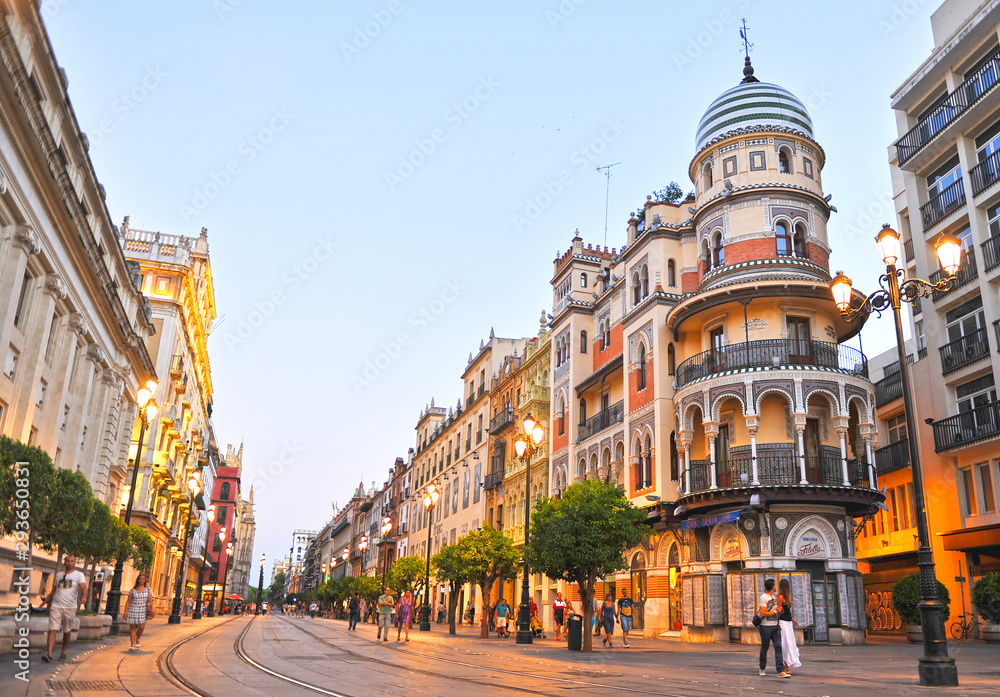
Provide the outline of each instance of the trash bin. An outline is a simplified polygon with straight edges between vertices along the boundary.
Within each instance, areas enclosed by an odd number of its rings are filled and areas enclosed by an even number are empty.
[[[582,651],[583,645],[583,616],[576,614],[570,614],[566,622],[567,645],[568,650],[573,651]]]

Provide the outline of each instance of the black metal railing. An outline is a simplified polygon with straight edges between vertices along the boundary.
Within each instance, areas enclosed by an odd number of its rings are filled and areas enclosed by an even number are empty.
[[[912,303],[913,313],[915,315],[921,314],[922,310],[922,305],[920,297],[915,297]]]
[[[965,204],[966,198],[963,179],[959,179],[947,187],[930,195],[929,200],[920,209],[923,223],[923,227],[925,231]]]
[[[942,365],[942,374],[946,375],[968,365],[988,357],[989,347],[986,328],[984,327],[947,344],[939,348]]]
[[[936,452],[940,452],[1000,436],[1000,400],[986,404],[933,423],[933,429]]]
[[[880,475],[910,466],[910,457],[908,439],[904,438],[900,440],[883,447],[875,450],[876,472]]]
[[[974,280],[978,277],[978,272],[974,249],[970,249],[964,250],[959,268],[956,274],[957,278],[953,286],[948,291],[934,291],[932,295],[932,300],[936,302],[950,293],[967,284]],[[929,278],[931,283],[937,283],[944,275],[942,271],[938,270],[931,274]]]
[[[513,408],[512,406],[508,406],[503,409],[495,416],[490,420],[489,430],[491,434],[495,434],[499,430],[514,422]]]
[[[986,158],[973,167],[969,172],[973,190],[973,197],[978,195],[1000,179],[1000,150],[993,152]]]
[[[610,406],[592,417],[582,424],[579,425],[577,438],[578,442],[583,440],[624,421],[624,402],[621,401]]]
[[[876,407],[880,407],[902,396],[902,385],[901,376],[898,370],[875,383],[875,399]]]
[[[906,239],[903,245],[905,258],[907,262],[913,261],[915,256],[914,254],[913,239]]]
[[[467,453],[471,449],[472,445],[472,441],[471,437],[467,437],[465,443],[465,447]]]
[[[867,359],[859,350],[852,347],[828,342],[791,339],[770,339],[731,344],[698,354],[682,362],[677,368],[676,374],[679,388],[703,377],[728,370],[757,367],[778,367],[790,365],[808,365],[850,371],[868,377]]]
[[[1000,52],[998,52],[955,90],[948,95],[931,111],[922,118],[917,125],[894,143],[899,161],[902,165],[914,156],[938,134],[970,107],[979,101],[996,86],[998,73],[1000,75]]]
[[[476,435],[476,443],[477,445],[482,443],[483,439],[483,428],[482,430],[481,428],[477,430]]]
[[[503,480],[503,468],[488,473],[484,479],[484,489],[488,491],[501,484]]]
[[[924,346],[918,349],[917,354],[917,360],[921,359],[926,358],[927,354],[927,348],[928,347]]]
[[[985,271],[990,271],[1000,265],[1000,236],[992,236],[985,242],[981,244],[984,261],[984,267]],[[1000,149],[996,152],[1000,153]]]
[[[776,257],[788,257],[805,259],[809,259],[808,253],[803,249],[776,249]]]
[[[781,446],[787,445],[787,449],[758,451],[757,461],[759,486],[785,486],[801,484],[800,460],[790,444],[760,444],[763,449],[770,445]],[[840,454],[832,450],[819,456],[805,458],[807,484],[814,486],[844,486],[843,463]],[[732,488],[752,485],[753,478],[750,454],[745,453],[731,459],[716,462],[715,478],[717,489]],[[710,460],[691,460],[691,493],[709,490],[712,484]],[[867,461],[862,459],[848,460],[848,480],[853,487],[871,488]],[[745,473],[747,484],[743,483]]]

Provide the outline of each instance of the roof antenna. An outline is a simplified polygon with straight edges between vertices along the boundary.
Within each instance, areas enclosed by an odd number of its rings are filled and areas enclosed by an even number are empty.
[[[622,163],[617,162],[606,166],[599,166],[595,169],[598,171],[605,170],[606,180],[607,178],[606,197],[606,214],[605,223],[604,246],[605,248],[607,244],[608,214],[611,168]]]
[[[746,22],[745,17],[742,20],[742,27],[740,30],[740,35],[744,45],[745,59],[745,66],[743,71],[745,78],[740,82],[745,83],[750,83],[759,82],[759,80],[753,76],[754,71],[748,54],[753,50],[754,45],[748,40]]]

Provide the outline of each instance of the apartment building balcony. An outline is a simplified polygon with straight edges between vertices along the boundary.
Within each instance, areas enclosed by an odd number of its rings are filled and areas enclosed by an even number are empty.
[[[514,422],[513,406],[508,406],[503,409],[495,416],[490,420],[489,431],[491,435],[495,435],[498,431]]]
[[[919,163],[910,161],[932,141],[946,133],[955,131],[958,123],[966,112],[996,90],[1000,73],[1000,52],[998,52],[952,92],[943,99],[909,131],[895,142],[898,160],[901,167],[907,163],[911,164],[910,170]]]
[[[990,239],[980,245],[982,251],[985,271],[989,272],[1000,266],[1000,236],[992,236]],[[996,152],[1000,155],[1000,149]]]
[[[910,466],[910,457],[908,439],[904,438],[900,440],[875,450],[876,471],[880,475],[895,471]]]
[[[934,291],[932,295],[932,300],[936,302],[978,278],[978,271],[974,249],[968,249],[963,253],[961,263],[957,274],[957,278],[953,286],[948,291]],[[937,283],[944,275],[942,271],[938,270],[931,274],[929,278],[931,283]]]
[[[898,370],[897,370],[875,383],[875,402],[877,408],[882,406],[902,396],[902,385],[901,376]]]
[[[770,339],[731,344],[704,352],[684,360],[677,368],[676,375],[679,388],[705,377],[732,370],[751,368],[778,368],[791,365],[806,365],[847,371],[868,377],[867,358],[858,350],[852,347],[828,342],[788,339]]]
[[[497,487],[502,483],[504,476],[504,470],[502,466],[499,469],[492,471],[485,476],[483,484],[484,490],[488,491]]]
[[[940,453],[1000,437],[1000,401],[995,401],[932,423],[936,451]]]
[[[911,239],[906,239],[903,244],[904,251],[906,262],[908,263],[913,261],[915,257],[914,251],[913,240]]]
[[[1000,181],[1000,151],[995,151],[978,164],[969,170],[969,173],[973,189],[973,197],[977,196],[998,181]]]
[[[958,370],[988,357],[989,353],[989,345],[985,326],[948,344],[939,348],[942,364],[942,374],[947,375]]]
[[[966,204],[966,198],[963,179],[959,179],[943,190],[934,193],[920,209],[923,228],[925,232],[952,213]]]
[[[184,356],[181,354],[176,354],[172,356],[170,366],[170,374],[175,379],[180,379],[182,373],[184,368]]]
[[[600,432],[608,429],[615,425],[623,423],[624,419],[624,402],[621,401],[610,406],[592,417],[578,427],[577,443],[581,442]]]

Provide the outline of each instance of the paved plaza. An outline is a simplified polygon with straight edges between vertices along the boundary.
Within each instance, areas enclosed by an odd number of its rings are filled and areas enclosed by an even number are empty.
[[[446,635],[446,625],[434,625],[431,634],[411,633],[411,642],[376,642],[374,625],[361,625],[356,632],[347,632],[345,621],[266,616],[258,617],[219,617],[173,626],[160,617],[151,622],[139,651],[128,651],[127,637],[107,638],[98,643],[74,643],[67,661],[44,665],[34,653],[28,684],[16,680],[11,656],[5,656],[0,674],[2,696],[121,695],[126,692],[137,697],[198,694],[212,697],[274,695],[325,695],[351,697],[398,694],[417,695],[456,695],[472,689],[476,695],[638,694],[666,696],[755,694],[803,696],[901,695],[996,695],[1000,690],[1000,649],[979,642],[951,644],[960,671],[960,688],[920,688],[916,683],[916,663],[921,647],[896,640],[879,640],[864,646],[827,647],[807,646],[801,649],[803,665],[790,680],[775,679],[772,665],[766,678],[758,676],[754,646],[693,644],[670,641],[633,639],[630,649],[596,647],[592,654],[572,653],[549,637],[530,646],[517,646],[512,638],[479,640],[478,628],[461,627],[457,638]]]

